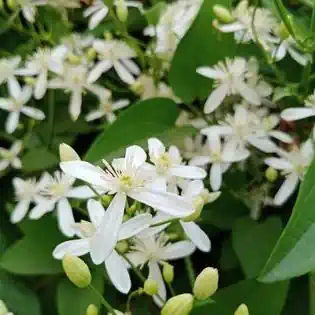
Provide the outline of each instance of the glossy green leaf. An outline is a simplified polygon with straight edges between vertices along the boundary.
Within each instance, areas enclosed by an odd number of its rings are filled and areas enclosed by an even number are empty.
[[[147,20],[149,25],[156,25],[158,22],[161,14],[166,7],[166,3],[162,2],[159,2],[156,4],[151,8],[147,10],[146,10],[144,14]]]
[[[263,222],[259,223],[250,219],[249,217],[245,217],[236,221],[232,230],[232,237],[233,247],[240,261],[243,270],[247,278],[256,278],[259,274],[264,266],[274,246],[281,235],[282,225],[280,218],[276,217],[269,217]]]
[[[288,289],[288,281],[271,284],[261,284],[254,280],[245,280],[221,290],[213,297],[216,303],[206,304],[196,308],[192,313],[192,315],[205,315],[203,314],[224,315],[233,314],[238,306],[244,302],[249,308],[250,315],[280,315],[285,303]]]
[[[168,131],[173,128],[178,114],[178,111],[174,102],[171,99],[157,98],[139,102],[134,105],[121,114],[121,116],[98,137],[87,152],[86,159],[92,162],[97,162],[104,158],[109,158],[116,154],[121,154],[128,145],[144,143],[150,137],[157,136]]]
[[[86,315],[86,310],[89,304],[93,304],[99,308],[101,304],[99,299],[92,290],[88,288],[84,289],[78,288],[66,278],[60,281],[57,292],[57,302],[59,315]],[[102,265],[96,270],[92,273],[92,284],[103,296],[104,290],[104,266]],[[113,290],[113,288],[110,289]]]
[[[273,251],[261,275],[261,281],[266,282],[272,282],[299,276],[308,272],[315,268],[315,253],[314,249],[315,229],[315,214],[314,210],[315,198],[315,162],[314,160],[309,169],[301,186],[297,201],[294,208],[293,213],[287,225]]]
[[[62,272],[60,261],[55,260],[52,256],[52,252],[56,245],[65,240],[58,229],[56,220],[49,215],[48,215],[41,219],[34,222],[37,224],[28,224],[23,231],[27,232],[25,236],[10,246],[2,256],[0,262],[0,267],[12,273],[23,275],[41,275],[56,274]]]
[[[212,8],[214,4],[217,4],[229,6],[230,0],[206,0],[203,4],[197,17],[191,28],[181,42],[174,56],[169,76],[170,83],[176,95],[184,101],[188,103],[197,98],[203,99],[207,97],[211,88],[211,80],[207,79],[196,73],[196,67],[213,65],[226,57],[235,55],[236,51],[236,44],[231,34],[220,34],[212,25],[214,17]]]

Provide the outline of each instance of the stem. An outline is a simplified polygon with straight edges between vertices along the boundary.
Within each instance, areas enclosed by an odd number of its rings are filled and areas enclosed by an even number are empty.
[[[102,197],[93,186],[89,183],[85,182],[86,185],[96,194],[99,199],[103,198]]]
[[[314,32],[315,30],[315,1],[313,1],[313,7],[311,21],[310,28],[311,32]]]
[[[116,313],[114,309],[107,301],[99,292],[94,286],[90,284],[89,287],[96,295],[100,298],[101,302],[110,314],[111,314],[115,315]]]
[[[311,315],[315,315],[315,271],[313,271],[309,273],[309,307],[310,311],[309,314]]]
[[[195,282],[196,276],[191,259],[190,257],[186,257],[184,258],[186,270],[187,272],[191,287],[193,288]]]
[[[50,90],[48,94],[48,99],[49,121],[50,135],[48,147],[51,148],[52,144],[53,144],[54,132],[54,120],[55,112],[54,95],[54,91],[52,90]]]
[[[139,290],[135,290],[137,291],[133,291],[128,297],[126,305],[126,312],[127,314],[131,313],[131,300],[135,297],[139,295]]]
[[[171,284],[172,283],[167,283],[167,285],[171,294],[173,297],[177,295],[176,294]]]
[[[156,223],[150,226],[151,227],[155,227],[163,225],[169,223],[171,223],[179,221],[179,219],[177,218],[172,218],[158,223]]]

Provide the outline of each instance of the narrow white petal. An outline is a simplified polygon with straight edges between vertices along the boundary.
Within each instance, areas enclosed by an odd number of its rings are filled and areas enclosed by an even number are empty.
[[[91,200],[88,200],[87,207],[89,215],[91,221],[95,227],[99,227],[102,221],[105,214],[105,210],[100,202],[93,199],[89,199]]]
[[[200,167],[183,165],[177,165],[179,166],[175,166],[171,167],[169,171],[171,175],[176,176],[183,178],[192,179],[202,179],[206,177],[207,175],[206,171]]]
[[[108,8],[106,7],[103,8],[97,12],[94,13],[91,17],[89,21],[89,25],[88,25],[90,30],[91,30],[97,27],[101,21],[105,18],[108,12]]]
[[[130,85],[131,85],[134,83],[135,79],[128,69],[120,62],[119,61],[115,61],[113,65],[118,75],[122,81]]]
[[[260,97],[256,91],[252,89],[248,86],[242,81],[240,81],[238,85],[239,92],[242,97],[250,103],[254,105],[259,105],[261,104],[261,100]]]
[[[212,113],[223,101],[227,94],[228,90],[228,86],[227,84],[223,84],[216,88],[210,95],[207,100],[205,104],[204,111],[207,114]]]
[[[104,112],[99,110],[94,110],[96,111],[91,111],[90,113],[86,115],[85,120],[89,122],[89,121],[93,121],[101,118],[104,116]]]
[[[276,139],[281,141],[282,142],[287,143],[289,144],[293,142],[293,138],[288,134],[284,132],[276,130],[274,130],[269,132],[269,136],[270,136]]]
[[[222,175],[221,164],[219,163],[213,163],[211,167],[210,174],[210,184],[213,191],[217,191],[220,189],[222,182]]]
[[[225,74],[221,71],[216,70],[210,67],[201,67],[197,68],[196,72],[201,75],[208,78],[215,79],[219,79],[223,78]]]
[[[32,118],[37,120],[41,120],[45,119],[45,114],[40,110],[36,108],[25,106],[21,109],[21,111],[22,113]]]
[[[193,165],[202,166],[209,164],[211,161],[211,160],[210,156],[198,156],[194,157],[190,160],[189,165]]]
[[[119,233],[118,239],[121,240],[127,239],[134,236],[138,234],[145,229],[149,227],[152,220],[152,216],[149,214],[140,214],[135,217],[130,219],[122,224]]]
[[[53,210],[55,203],[51,201],[47,200],[41,200],[41,202],[40,202],[30,211],[29,218],[33,220],[36,220],[40,218],[47,213]]]
[[[81,112],[82,100],[82,95],[81,90],[74,90],[71,95],[70,101],[69,108],[70,115],[73,121],[77,120]]]
[[[81,186],[75,187],[68,192],[67,197],[72,198],[82,199],[86,199],[91,198],[95,196],[95,194],[91,189],[91,188],[85,185]]]
[[[10,219],[13,224],[20,222],[26,215],[30,205],[30,200],[22,200],[18,202],[18,203],[15,207],[12,213]]]
[[[146,160],[147,156],[145,152],[140,146],[134,145],[133,146],[129,146],[126,150],[125,159],[126,165],[132,166],[132,167],[137,169],[138,168],[143,165]]]
[[[247,139],[249,143],[255,147],[259,150],[266,153],[271,153],[276,152],[277,148],[277,146],[268,138],[260,138],[253,136],[249,136]]]
[[[130,72],[136,75],[140,75],[141,71],[137,64],[132,60],[128,59],[122,59],[121,62]]]
[[[118,240],[118,236],[120,228],[122,223],[124,212],[126,200],[126,195],[117,193],[106,211],[103,218],[101,224],[97,230],[91,241],[91,257],[93,262],[98,265],[105,261],[105,260],[114,249]]]
[[[308,117],[315,116],[315,110],[312,108],[306,108],[300,107],[302,108],[288,108],[281,112],[281,118],[287,121],[293,121],[303,119]]]
[[[119,291],[124,294],[126,294],[130,291],[131,287],[131,281],[126,263],[125,262],[121,256],[115,251],[117,250],[113,250],[110,255],[106,258],[105,263],[107,273],[112,283],[118,291]]]
[[[6,131],[10,134],[14,132],[16,129],[18,125],[19,121],[20,113],[18,112],[12,112],[8,115],[5,126]]]
[[[12,101],[9,99],[4,98],[0,98],[0,109],[8,111],[10,111],[13,105],[12,106]]]
[[[156,296],[153,297],[156,304],[161,308],[166,300],[167,294],[165,285],[161,272],[160,267],[159,267],[157,262],[153,261],[150,261],[148,265],[149,269],[149,274],[148,278],[156,281],[158,285],[158,297]]]
[[[286,160],[285,159],[277,158],[267,158],[266,160],[265,158],[265,163],[270,166],[274,168],[274,169],[281,170],[289,170],[293,168],[292,164]]]
[[[164,247],[160,254],[159,258],[162,260],[174,260],[178,259],[183,258],[190,255],[194,252],[196,248],[194,244],[190,241],[179,241],[175,243],[167,245],[168,246]]]
[[[306,66],[307,64],[310,60],[308,56],[301,53],[291,47],[288,47],[288,52],[293,59],[298,63],[303,66]]]
[[[57,210],[58,224],[60,229],[63,234],[69,237],[73,237],[75,235],[75,231],[74,226],[75,222],[72,209],[70,204],[68,200],[66,198],[62,198],[57,204]]]
[[[289,175],[288,175],[286,179],[275,196],[274,200],[274,204],[279,206],[285,203],[287,200],[293,193],[296,188],[299,181],[299,179],[297,175],[293,173]]]
[[[70,254],[74,256],[82,256],[88,253],[90,248],[89,239],[78,239],[76,240],[72,240],[64,242],[60,244],[54,249],[53,254],[53,258],[61,260],[66,254]]]
[[[165,147],[164,145],[159,139],[155,138],[149,138],[148,140],[148,144],[150,159],[158,159],[161,154],[165,153]]]
[[[34,98],[38,100],[43,98],[47,90],[48,83],[47,78],[47,71],[44,71],[40,73],[37,79],[37,80],[34,91]]]
[[[20,159],[18,158],[14,158],[12,162],[12,167],[16,169],[21,169],[22,167],[22,163]]]
[[[15,99],[18,99],[21,93],[21,87],[17,79],[13,76],[8,79],[8,88],[10,96],[11,96]]]
[[[6,160],[1,160],[0,163],[0,171],[2,171],[6,169],[8,166],[9,168],[10,162]]]
[[[95,66],[91,71],[88,77],[87,82],[89,83],[93,83],[98,79],[99,79],[101,75],[109,70],[112,66],[112,62],[108,60],[103,60],[105,61],[101,61],[95,65]]]
[[[209,252],[211,248],[211,242],[208,236],[207,235],[196,223],[192,222],[182,222],[181,220],[181,224],[188,238],[195,244],[198,249],[204,252]]]

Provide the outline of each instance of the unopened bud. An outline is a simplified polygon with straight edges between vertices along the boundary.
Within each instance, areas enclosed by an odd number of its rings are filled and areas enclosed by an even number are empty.
[[[287,39],[290,35],[290,34],[286,26],[282,21],[279,28],[279,35],[281,40],[283,40]]]
[[[204,200],[205,203],[211,203],[215,201],[221,196],[221,192],[220,191],[216,192],[213,192],[211,193],[206,189],[200,194]]]
[[[161,315],[188,315],[192,311],[194,298],[191,294],[186,293],[184,294],[178,295],[168,300],[164,306],[161,311]]]
[[[17,4],[16,0],[7,0],[7,4],[8,8],[14,11],[17,9]]]
[[[247,306],[245,304],[241,304],[237,309],[234,314],[235,315],[249,315],[249,311]]]
[[[24,81],[27,85],[31,86],[35,86],[36,82],[35,78],[27,76],[28,77],[24,77]]]
[[[105,195],[103,196],[102,196],[101,200],[102,204],[104,207],[108,207],[111,202],[113,197],[109,195]]]
[[[120,253],[123,254],[127,252],[129,248],[129,245],[127,241],[125,240],[121,240],[123,241],[119,241],[116,246],[116,248],[115,246],[116,250]]]
[[[143,289],[145,294],[152,296],[158,293],[158,291],[159,287],[157,282],[155,280],[151,279],[147,279],[144,283],[144,285]]]
[[[98,313],[98,309],[94,304],[90,304],[87,309],[86,314],[87,315],[98,315],[99,311]]]
[[[104,39],[107,40],[112,40],[113,38],[113,37],[112,33],[107,31],[108,32],[104,32]]]
[[[193,204],[195,208],[195,210],[192,214],[188,216],[183,219],[184,222],[189,222],[197,220],[200,216],[204,205],[204,200],[201,196],[197,196],[193,201]]]
[[[213,7],[213,11],[215,15],[218,19],[220,21],[224,23],[231,23],[233,20],[234,22],[234,18],[231,14],[229,10],[225,7],[221,5],[214,5]]]
[[[7,309],[6,305],[3,300],[0,300],[0,315],[6,315],[8,313],[8,309]]]
[[[63,259],[62,262],[63,268],[66,274],[70,281],[78,287],[80,288],[84,288],[88,287],[91,282],[91,274],[89,268],[85,262],[81,259],[77,257],[72,255],[66,254]]]
[[[75,65],[79,65],[81,62],[81,57],[78,56],[71,53],[70,52],[67,56],[67,60],[68,60],[70,64]]]
[[[166,283],[172,283],[174,279],[174,267],[168,263],[164,263],[163,266],[163,277]]]
[[[218,270],[214,268],[208,267],[207,267],[198,275],[194,284],[193,291],[195,297],[199,300],[205,300],[212,296],[217,290],[218,288],[218,283],[219,277]]]
[[[128,8],[126,3],[125,0],[120,0],[116,1],[116,13],[119,20],[124,23],[127,21],[128,17]]]
[[[61,143],[59,147],[59,154],[61,162],[75,161],[79,161],[80,159],[79,155],[76,152],[73,148],[65,143]]]
[[[87,54],[86,55],[88,60],[91,61],[92,61],[96,58],[97,54],[96,50],[94,48],[90,48],[87,50]]]
[[[131,91],[138,96],[142,95],[144,92],[144,88],[143,84],[139,81],[135,81],[130,87]]]
[[[138,203],[136,202],[134,202],[131,206],[127,208],[126,212],[129,216],[133,216],[135,213],[138,207]]]
[[[275,182],[277,180],[278,176],[278,171],[272,167],[271,166],[266,169],[265,174],[266,179],[270,182]]]

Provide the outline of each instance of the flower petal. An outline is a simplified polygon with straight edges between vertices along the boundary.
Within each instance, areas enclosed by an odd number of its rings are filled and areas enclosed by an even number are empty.
[[[87,81],[89,83],[93,83],[100,78],[101,75],[109,70],[112,66],[112,62],[109,60],[103,60],[96,64],[89,74]]]
[[[179,241],[175,243],[171,244],[168,245],[161,250],[159,257],[162,260],[174,260],[178,259],[183,258],[190,255],[194,252],[196,248],[194,244],[190,241],[184,240],[186,241]]]
[[[73,90],[73,91],[71,95],[69,107],[69,112],[71,117],[73,121],[76,121],[78,118],[81,112],[82,100],[82,93],[81,89],[77,90]]]
[[[220,189],[222,182],[222,175],[221,164],[219,163],[213,163],[210,170],[210,184],[213,191],[217,191]]]
[[[82,256],[88,253],[90,249],[90,246],[89,239],[79,239],[75,240],[72,240],[64,242],[60,244],[54,249],[53,254],[53,258],[61,260],[66,254],[70,254],[74,256]]]
[[[149,137],[148,142],[149,153],[151,161],[155,159],[158,159],[161,154],[165,153],[165,147],[164,145],[159,139],[155,138],[150,138]]]
[[[100,202],[93,199],[89,199],[91,200],[88,200],[87,207],[90,219],[94,226],[97,228],[99,227],[102,221],[105,214],[105,210]]]
[[[88,25],[90,30],[92,30],[98,26],[101,21],[105,18],[108,12],[108,8],[104,6],[104,7],[97,12],[94,13],[91,17]]]
[[[281,118],[287,121],[293,121],[303,119],[308,117],[315,116],[315,110],[312,108],[306,108],[300,107],[302,108],[288,108],[281,112]]]
[[[37,120],[41,120],[45,119],[45,114],[40,110],[36,108],[25,106],[21,109],[21,111],[22,113],[32,118]]]
[[[10,134],[13,133],[16,129],[18,125],[19,121],[20,113],[18,112],[10,112],[6,121],[5,126],[6,131]]]
[[[68,200],[65,198],[62,199],[57,202],[57,210],[58,224],[60,229],[63,234],[69,237],[73,237],[75,235],[75,231],[74,226],[75,222],[72,209],[70,204]]]
[[[119,61],[115,61],[113,65],[118,75],[122,81],[130,85],[131,85],[134,83],[135,79],[128,69],[120,62]]]
[[[158,285],[158,297],[157,295],[153,296],[153,298],[156,304],[160,307],[162,307],[166,300],[167,294],[165,285],[161,272],[160,268],[157,263],[158,262],[152,261],[150,261],[148,265],[149,269],[149,274],[148,279],[152,279],[156,281]]]
[[[188,238],[196,245],[198,249],[204,252],[209,252],[211,248],[211,242],[208,236],[207,235],[196,223],[192,222],[182,222],[181,220],[181,224]]]
[[[207,175],[206,171],[203,169],[199,167],[188,165],[177,165],[179,166],[174,166],[169,169],[170,174],[174,176],[177,176],[182,178],[193,179],[202,179],[206,177]]]
[[[140,146],[134,145],[133,146],[129,146],[126,150],[125,159],[126,167],[127,165],[131,166],[136,169],[143,165],[146,160],[147,156],[145,152]]]
[[[299,179],[297,175],[293,173],[289,175],[288,175],[286,179],[275,196],[274,200],[274,204],[280,206],[284,204],[292,194],[297,186],[299,181]]]
[[[211,113],[216,110],[216,109],[222,102],[226,96],[228,92],[228,86],[227,84],[223,84],[216,88],[210,95],[207,100],[205,104],[204,111],[207,114]]]
[[[85,185],[81,186],[78,186],[73,188],[68,192],[67,197],[72,198],[82,199],[86,199],[91,198],[95,196],[95,194],[91,189],[91,188]]]
[[[26,215],[30,205],[30,200],[22,200],[18,202],[18,203],[15,207],[12,213],[10,218],[11,222],[15,224],[21,221]]]
[[[274,169],[281,170],[291,170],[293,167],[291,163],[284,159],[278,158],[267,158],[266,160],[265,158],[265,163],[270,166],[274,168]]]

